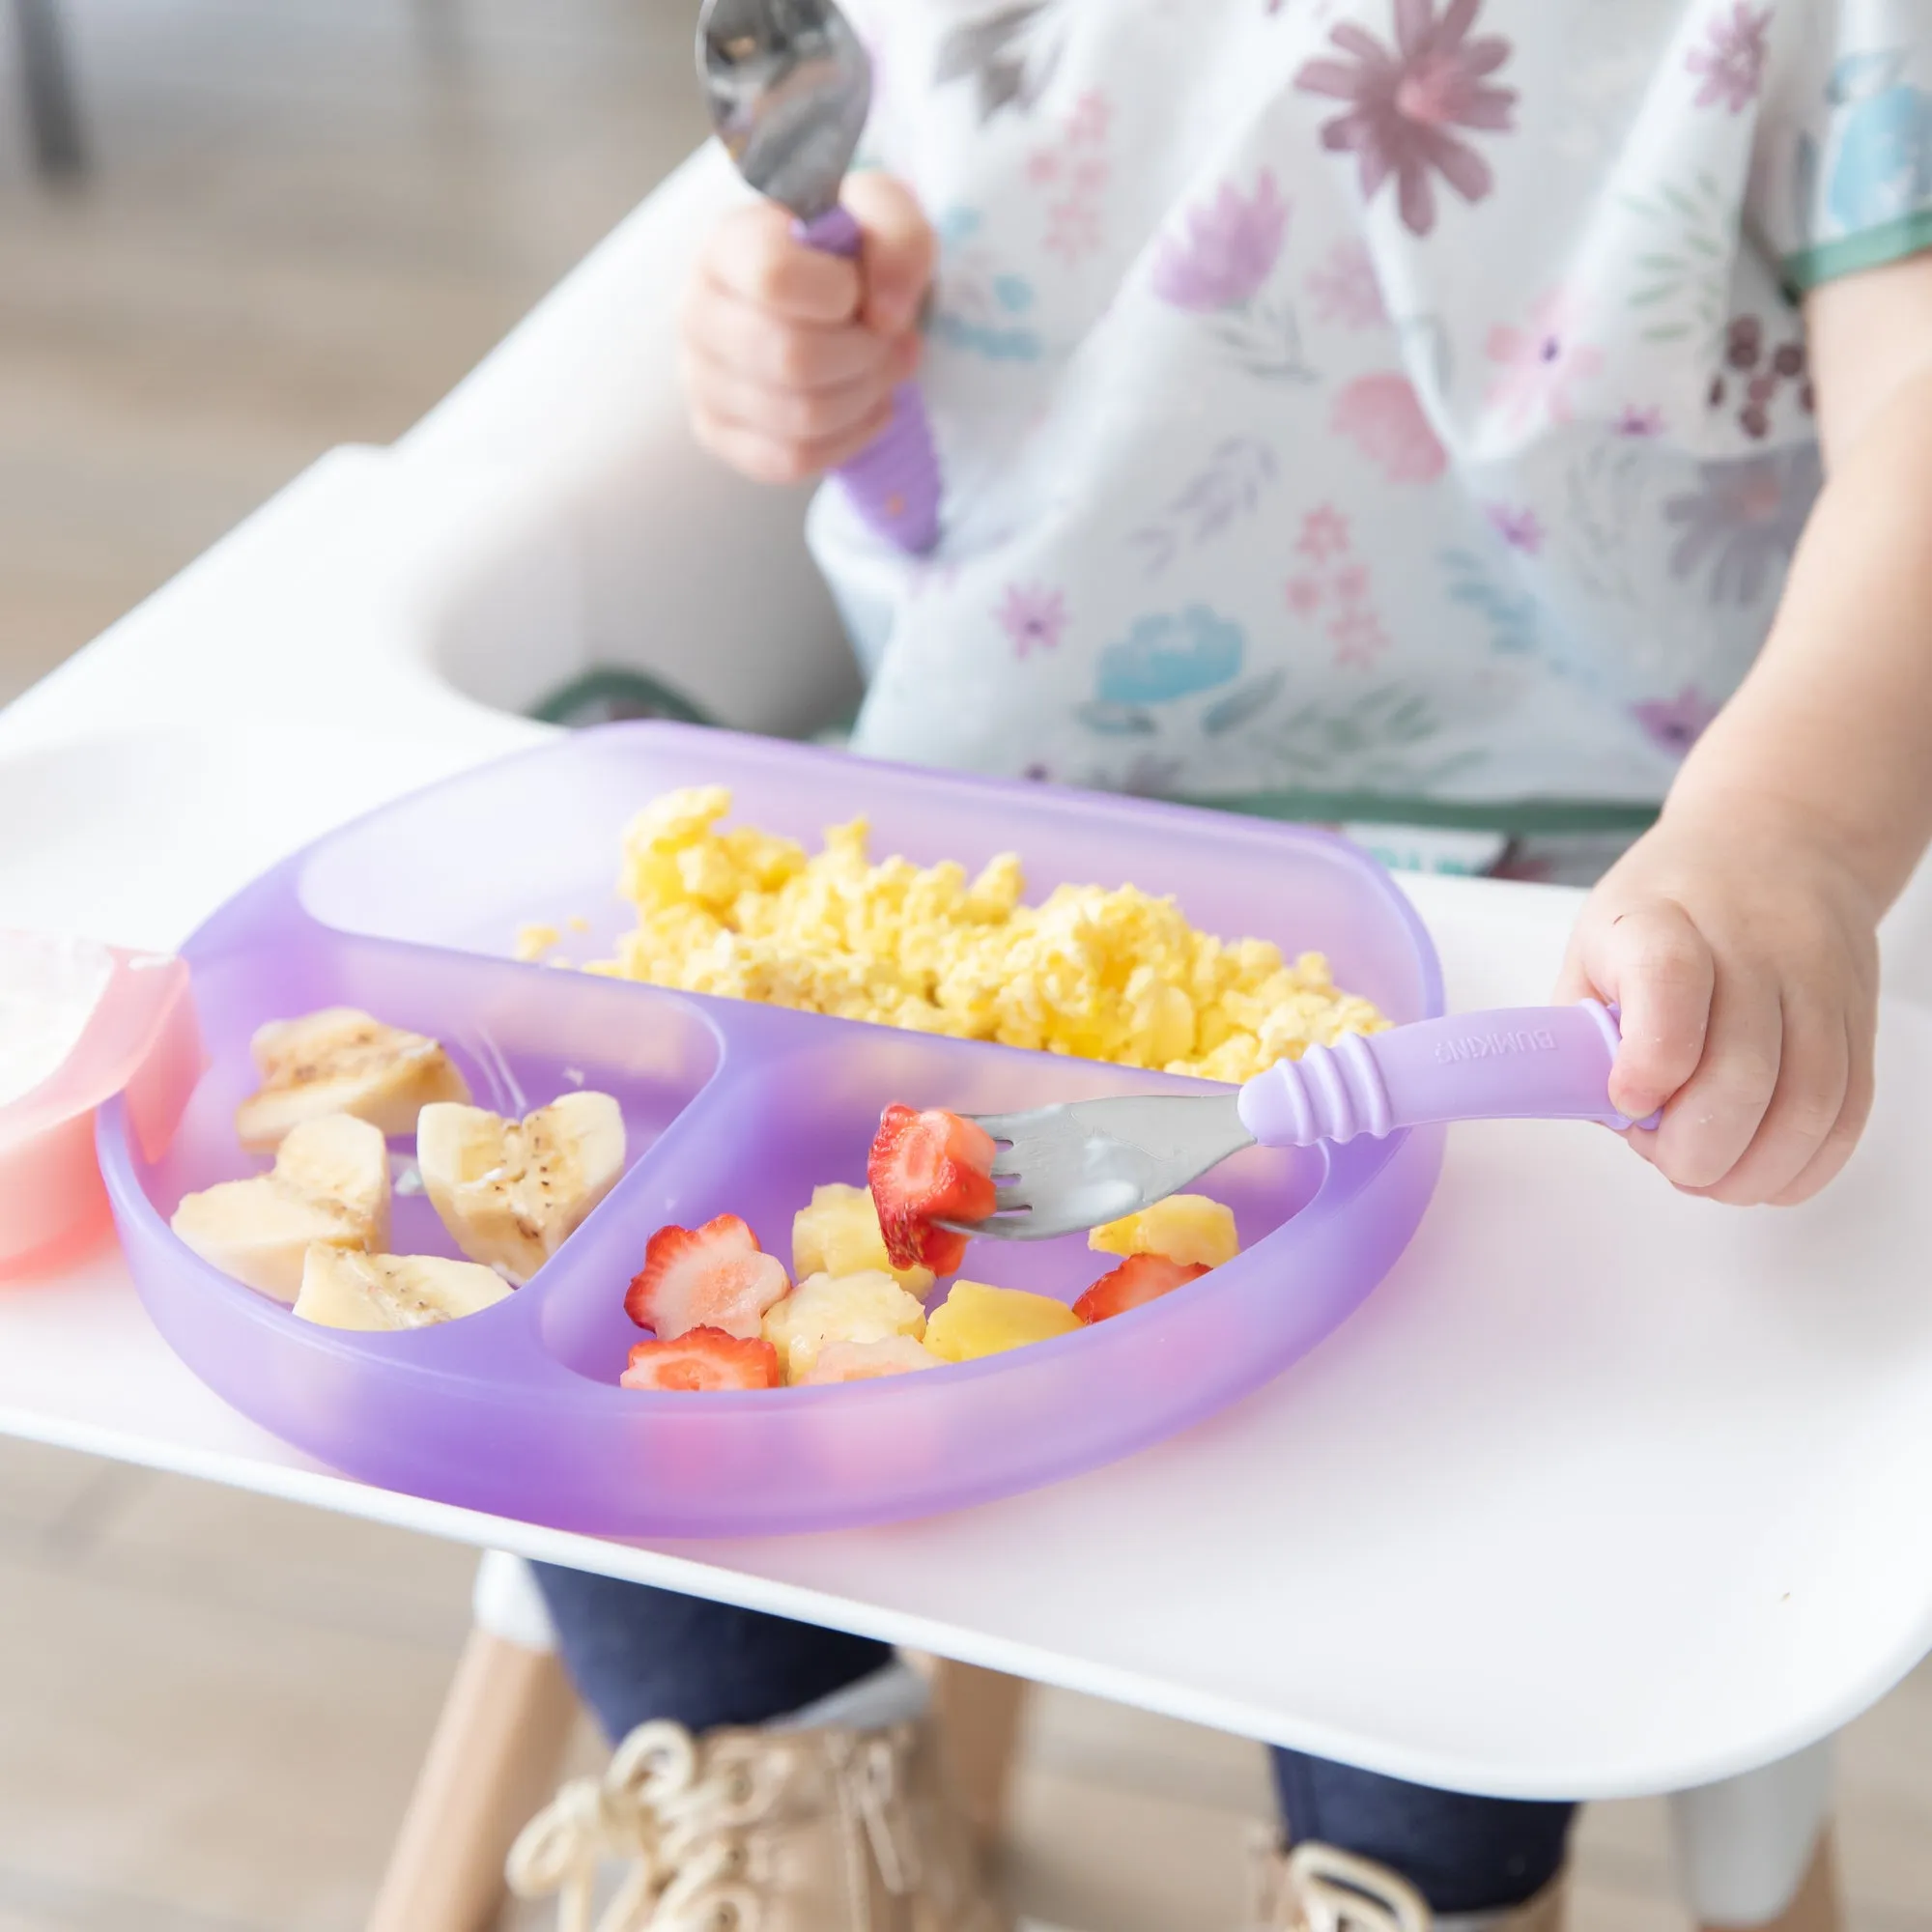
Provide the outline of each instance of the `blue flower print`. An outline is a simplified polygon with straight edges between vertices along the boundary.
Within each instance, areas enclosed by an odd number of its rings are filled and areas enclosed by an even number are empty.
[[[1839,231],[1853,233],[1913,213],[1932,188],[1932,97],[1898,78],[1904,63],[1902,54],[1856,56],[1841,62],[1832,77],[1831,98],[1849,106],[1828,189],[1828,213]]]
[[[1239,674],[1246,651],[1243,629],[1197,603],[1177,613],[1151,613],[1137,620],[1124,639],[1105,647],[1100,656],[1097,696],[1104,705],[1137,708],[1193,696],[1233,682]]]
[[[1022,320],[1035,305],[1036,290],[1025,276],[992,269],[986,248],[977,246],[983,224],[980,210],[955,204],[943,211],[934,224],[943,251],[939,283],[928,326],[931,337],[947,346],[995,361],[1029,363],[1040,360],[1045,349],[1038,332]]]

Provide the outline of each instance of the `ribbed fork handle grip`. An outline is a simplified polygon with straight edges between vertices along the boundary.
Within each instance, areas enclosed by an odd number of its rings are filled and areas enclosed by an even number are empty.
[[[925,554],[938,541],[941,478],[929,422],[918,384],[906,382],[895,393],[893,417],[879,438],[837,472],[850,501],[870,529],[909,554]],[[857,221],[840,206],[808,223],[795,224],[794,234],[810,248],[856,260],[863,241]]]
[[[1283,1062],[1246,1084],[1238,1100],[1243,1122],[1261,1145],[1302,1148],[1436,1122],[1489,1119],[1584,1119],[1621,1129],[1634,1124],[1610,1106],[1606,1087],[1620,1037],[1615,1012],[1596,1001],[1570,1007],[1511,1009],[1456,1015],[1345,1038],[1334,1049],[1313,1045],[1295,1062]]]

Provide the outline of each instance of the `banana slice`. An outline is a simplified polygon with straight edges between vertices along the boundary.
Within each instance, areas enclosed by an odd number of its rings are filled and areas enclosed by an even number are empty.
[[[497,1269],[518,1286],[528,1280],[607,1195],[624,1168],[626,1132],[618,1102],[610,1094],[584,1090],[569,1094],[516,1122],[466,1104],[436,1104],[424,1108],[417,1123],[417,1162],[426,1191],[443,1224],[465,1254]]]
[[[381,1249],[389,1234],[390,1185],[385,1141],[380,1128],[343,1114],[303,1122],[283,1138],[272,1173],[221,1184],[184,1197],[171,1221],[175,1233],[199,1255],[233,1277],[286,1303],[295,1301],[302,1279],[306,1253],[317,1244],[339,1250]]]
[[[257,1030],[250,1044],[262,1088],[238,1107],[235,1124],[243,1147],[260,1153],[273,1150],[294,1125],[326,1114],[349,1114],[373,1124],[389,1136],[412,1132],[420,1110],[429,1103],[469,1100],[468,1085],[441,1046],[431,1038],[384,1024],[357,1009],[331,1008],[295,1019],[271,1022]]]
[[[467,1317],[498,1302],[513,1292],[494,1270],[476,1264],[439,1258],[359,1254],[319,1243],[308,1250],[293,1313],[318,1325],[367,1331],[390,1331],[421,1327]]]

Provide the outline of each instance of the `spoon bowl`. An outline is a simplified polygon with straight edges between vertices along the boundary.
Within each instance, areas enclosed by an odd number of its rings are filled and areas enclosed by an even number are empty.
[[[705,0],[697,29],[697,64],[714,128],[750,185],[810,225],[837,206],[839,186],[856,152],[871,102],[871,62],[850,24],[832,0]]]

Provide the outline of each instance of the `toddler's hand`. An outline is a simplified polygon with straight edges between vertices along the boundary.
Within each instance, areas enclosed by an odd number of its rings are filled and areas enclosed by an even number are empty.
[[[887,175],[861,172],[845,184],[844,203],[865,233],[858,263],[812,250],[792,238],[790,214],[769,202],[736,211],[720,225],[704,251],[685,304],[681,329],[682,372],[694,428],[702,445],[755,481],[795,483],[839,467],[873,441],[890,421],[893,389],[914,373],[921,354],[917,323],[936,259],[936,240],[908,188]]]
[[[1878,980],[1877,914],[1827,832],[1787,808],[1751,798],[1722,810],[1667,815],[1599,883],[1574,933],[1563,980],[1569,998],[1590,994],[1621,1005],[1623,1040],[1608,1091],[1613,1106],[1640,1121],[1662,1106],[1665,1118],[1654,1133],[1632,1130],[1631,1144],[1681,1189],[1731,1204],[1798,1203],[1820,1190],[1849,1158],[1870,1110]]]

